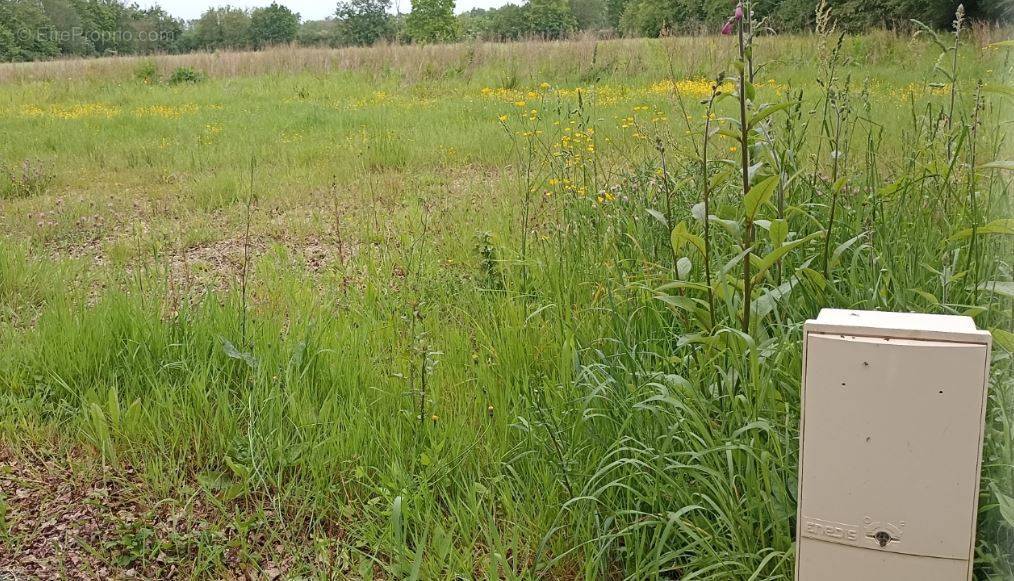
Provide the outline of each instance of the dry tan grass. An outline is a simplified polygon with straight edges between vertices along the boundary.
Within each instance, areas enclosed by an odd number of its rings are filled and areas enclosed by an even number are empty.
[[[297,71],[325,74],[341,70],[354,70],[372,73],[396,72],[410,79],[440,78],[450,74],[468,75],[482,65],[504,63],[508,70],[538,70],[545,73],[572,72],[577,68],[592,65],[607,66],[612,73],[642,74],[647,66],[658,66],[663,60],[662,43],[655,39],[632,39],[598,40],[590,37],[573,40],[506,43],[481,42],[431,45],[380,45],[371,47],[321,48],[286,46],[260,51],[224,51],[154,56],[120,56],[86,59],[74,59],[29,63],[0,63],[0,82],[21,82],[99,78],[118,79],[129,78],[140,63],[152,59],[162,74],[182,66],[195,67],[214,77],[246,76]],[[673,38],[664,41],[683,54],[695,57],[686,61],[705,67],[719,59],[726,60],[731,52],[714,36]]]
[[[371,47],[349,47],[341,48],[282,46],[260,51],[223,51],[153,56],[119,56],[85,59],[70,59],[28,63],[0,63],[0,82],[25,82],[55,80],[96,79],[118,80],[131,77],[141,62],[153,60],[161,73],[166,74],[178,67],[187,66],[201,70],[213,77],[251,76],[272,73],[300,71],[321,74],[352,70],[375,74],[394,72],[410,80],[443,78],[449,75],[469,76],[482,65],[503,65],[503,71],[536,72],[544,78],[577,73],[593,77],[598,72],[623,75],[640,75],[650,68],[667,66],[666,52],[691,69],[683,73],[700,74],[720,68],[732,57],[732,44],[713,34],[652,39],[601,39],[591,35],[560,41],[533,40],[509,43],[481,42],[429,45],[382,44]],[[810,34],[770,35],[758,40],[763,52],[783,60],[809,59],[815,42]],[[869,65],[898,56],[878,49],[892,46],[899,36],[909,36],[907,31],[875,31],[864,35],[864,59]],[[972,43],[981,47],[1011,36],[1014,32],[1009,26],[978,24],[972,28]]]

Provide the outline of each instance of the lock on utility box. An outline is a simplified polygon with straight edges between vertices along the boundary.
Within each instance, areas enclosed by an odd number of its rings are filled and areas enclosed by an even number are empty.
[[[955,581],[971,580],[991,334],[976,328],[971,317],[823,309],[816,320],[807,321],[804,328],[803,376],[797,528],[796,580],[800,581],[889,580]]]

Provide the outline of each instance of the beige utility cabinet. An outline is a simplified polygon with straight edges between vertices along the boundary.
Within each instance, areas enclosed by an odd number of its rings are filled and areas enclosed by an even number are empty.
[[[803,381],[797,533],[796,579],[800,581],[887,580],[957,581],[971,579],[991,336],[968,317],[825,309],[804,327]]]

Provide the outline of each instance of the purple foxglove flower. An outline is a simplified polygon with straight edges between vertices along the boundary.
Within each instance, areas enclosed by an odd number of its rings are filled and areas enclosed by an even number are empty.
[[[741,1],[736,7],[734,13],[727,21],[721,30],[721,35],[728,35],[732,34],[734,24],[741,21],[744,16],[744,10]]]

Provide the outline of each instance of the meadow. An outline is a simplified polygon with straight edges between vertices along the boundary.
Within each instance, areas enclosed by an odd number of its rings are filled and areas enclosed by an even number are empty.
[[[955,38],[882,32],[841,36],[827,28],[810,35],[757,37],[749,61],[739,58],[735,36],[263,51],[0,65],[0,555],[0,569],[49,577],[574,578],[780,579],[792,576],[802,323],[824,306],[963,314],[995,333],[976,554],[978,578],[1014,577],[1014,292],[1011,281],[1012,56],[1008,29],[974,28]],[[754,76],[741,100],[737,74]]]

